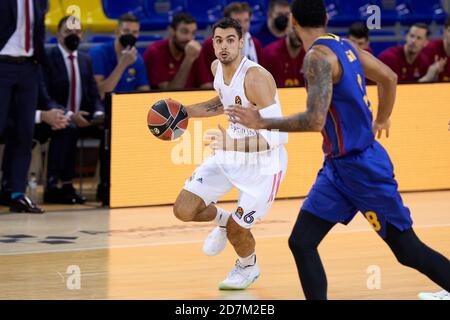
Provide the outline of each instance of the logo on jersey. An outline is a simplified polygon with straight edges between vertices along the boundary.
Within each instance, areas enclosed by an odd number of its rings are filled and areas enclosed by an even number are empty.
[[[235,99],[235,104],[238,105],[242,105],[242,100],[240,96],[236,96]]]
[[[202,184],[203,182],[203,178],[200,178],[196,179],[196,181]]]
[[[243,214],[244,214],[244,211],[242,207],[238,207],[235,213],[238,218],[241,219]]]

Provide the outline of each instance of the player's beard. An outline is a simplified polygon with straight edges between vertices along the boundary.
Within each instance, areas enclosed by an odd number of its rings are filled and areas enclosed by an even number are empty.
[[[296,31],[292,31],[290,32],[289,33],[289,41],[292,48],[297,49],[301,48],[303,45],[302,41],[297,35],[295,32]]]
[[[173,42],[176,49],[180,52],[184,52],[185,50],[185,48],[188,42],[184,42],[184,43],[179,41],[175,38]]]
[[[234,55],[233,56],[231,52],[226,52],[228,53],[226,57],[224,58],[220,53],[218,58],[220,62],[224,65],[228,65],[232,63],[239,57],[239,53],[237,53]]]

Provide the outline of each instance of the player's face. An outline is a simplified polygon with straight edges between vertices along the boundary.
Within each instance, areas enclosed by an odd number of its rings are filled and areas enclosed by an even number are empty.
[[[358,38],[351,35],[349,35],[349,39],[351,40],[358,45],[359,48],[363,50],[368,49],[369,45],[369,43],[368,39],[364,38]]]
[[[422,28],[419,28],[415,26],[411,27],[406,37],[406,48],[409,54],[417,54],[426,46],[428,41],[427,38],[427,30]]]
[[[243,46],[243,38],[239,39],[237,31],[233,28],[222,29],[220,28],[216,28],[214,34],[213,41],[213,45],[215,52],[216,56],[222,64],[226,65],[231,63],[237,59]]]
[[[174,44],[175,46],[178,50],[183,52],[187,44],[188,43],[195,38],[197,30],[197,24],[195,23],[191,23],[187,24],[183,22],[181,22],[181,24],[180,22],[174,31],[173,29],[173,38]]]
[[[241,25],[243,33],[244,36],[248,31],[250,28],[250,14],[247,12],[235,12],[230,14],[230,18],[231,18],[238,21]]]

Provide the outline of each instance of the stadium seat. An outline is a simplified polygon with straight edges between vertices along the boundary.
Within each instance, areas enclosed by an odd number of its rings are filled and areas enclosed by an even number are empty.
[[[375,1],[361,0],[348,1],[342,0],[326,0],[327,12],[329,16],[329,25],[332,26],[341,27],[350,26],[353,22],[362,21],[367,17],[367,7],[372,4],[375,4]]]
[[[144,9],[144,5],[142,0],[129,0],[125,1],[109,0],[102,0],[103,9],[106,16],[111,19],[118,19],[122,15],[126,13],[130,13],[134,15],[139,19],[143,19],[148,18]]]
[[[141,30],[145,31],[158,30],[163,30],[167,28],[174,14],[185,10],[185,1],[177,0],[172,1],[164,0],[143,0],[143,7],[145,14],[145,18],[141,19]]]
[[[93,35],[89,40],[89,42],[94,43],[104,43],[109,42],[114,40],[116,38],[112,35]]]
[[[197,1],[199,0],[186,0],[185,3],[184,11],[188,12],[196,18],[199,29],[205,29],[208,25],[212,25],[218,20],[223,17],[223,10],[225,3],[223,0]]]
[[[45,17],[45,23],[47,30],[54,34],[57,30],[57,26],[60,20],[65,14],[64,15],[64,11],[62,8],[61,0],[49,0],[49,9]]]
[[[439,24],[443,23],[446,17],[446,13],[441,4],[441,0],[429,0],[425,1],[417,0],[403,0],[401,4],[397,6],[400,11],[400,23],[403,25],[410,25],[417,22],[421,22],[429,24],[434,21]]]
[[[107,18],[104,13],[101,0],[61,0],[61,6],[64,13],[77,15],[78,14],[80,15],[81,21],[85,29],[89,29],[93,32],[113,32],[117,25],[117,21]]]

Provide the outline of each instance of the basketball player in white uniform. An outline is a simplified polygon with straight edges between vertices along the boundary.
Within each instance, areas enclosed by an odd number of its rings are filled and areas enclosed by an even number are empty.
[[[226,131],[222,128],[208,135],[214,154],[196,169],[177,198],[173,208],[175,216],[182,221],[214,222],[217,226],[208,236],[202,248],[207,255],[216,255],[224,249],[228,239],[233,246],[238,256],[235,266],[224,281],[219,284],[219,288],[224,290],[235,289],[245,289],[257,279],[260,273],[255,252],[255,241],[250,230],[255,223],[265,215],[273,203],[281,181],[286,173],[287,161],[287,154],[283,145],[287,142],[287,134],[276,131],[258,130],[249,129],[241,125],[231,124]],[[237,104],[257,108],[263,117],[281,117],[282,114],[275,83],[271,74],[257,64],[244,57],[240,53],[243,45],[242,30],[239,22],[225,17],[213,26],[213,43],[217,60],[213,62],[211,69],[215,76],[214,87],[219,95],[211,100],[186,107],[189,117],[209,117],[223,114],[228,107]],[[215,205],[216,201],[234,187],[239,188],[239,197],[236,212],[230,213]]]

